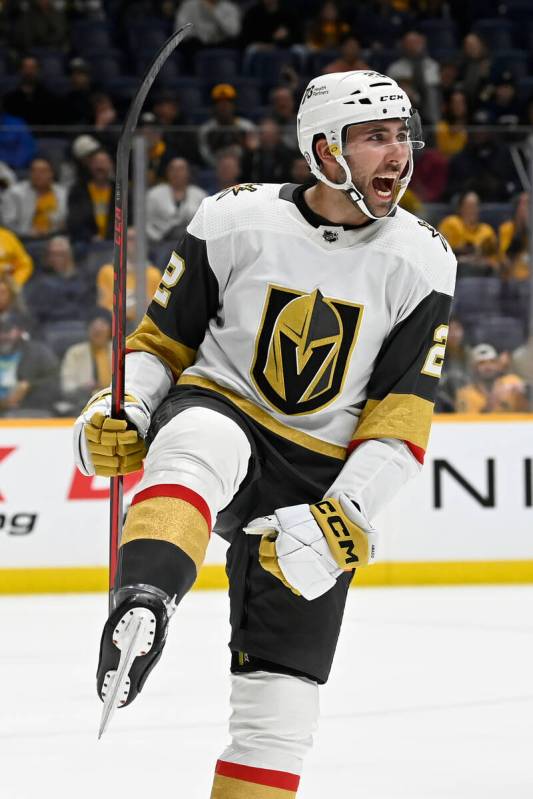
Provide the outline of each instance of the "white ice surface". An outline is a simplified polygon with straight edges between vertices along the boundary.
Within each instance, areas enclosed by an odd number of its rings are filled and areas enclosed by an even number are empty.
[[[298,799],[346,797],[357,799],[533,799],[533,587],[352,590],[331,680],[322,690],[322,718],[314,749],[306,765]],[[106,615],[106,598],[102,595],[0,598],[0,799],[208,799],[214,762],[226,741],[227,698],[228,694],[227,599],[223,593],[195,593],[187,597],[176,614],[164,656],[133,706],[117,711],[102,741],[96,739],[101,707],[94,688],[100,629]]]

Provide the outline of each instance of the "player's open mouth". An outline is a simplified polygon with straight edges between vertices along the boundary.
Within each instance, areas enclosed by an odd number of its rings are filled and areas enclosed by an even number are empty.
[[[388,176],[376,176],[372,181],[372,187],[379,198],[386,200],[390,200],[392,197],[392,193],[396,180],[396,176],[392,177]]]

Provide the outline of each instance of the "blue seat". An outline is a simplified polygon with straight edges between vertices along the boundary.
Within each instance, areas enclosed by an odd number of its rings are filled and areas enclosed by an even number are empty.
[[[175,93],[186,116],[190,115],[190,113],[200,107],[204,106],[204,95],[202,87],[196,79],[184,76],[186,77],[177,77],[171,80],[166,84],[165,88]]]
[[[501,280],[497,277],[465,277],[457,279],[453,309],[453,313],[461,319],[466,327],[472,327],[481,322],[483,318],[500,315],[501,311],[500,301],[501,291]]]
[[[473,24],[472,31],[478,34],[486,43],[490,51],[495,52],[501,50],[509,50],[513,48],[513,23],[500,17],[495,18],[488,18],[479,20]]]
[[[86,52],[85,56],[91,65],[93,76],[97,81],[107,82],[121,76],[123,71],[122,64],[122,53],[118,50],[92,50]]]
[[[457,36],[455,23],[452,20],[438,19],[430,19],[419,21],[417,28],[426,36],[428,49],[432,52],[436,49],[457,49]]]
[[[310,54],[307,60],[306,70],[311,75],[319,75],[323,74],[323,71],[328,65],[339,57],[339,50],[331,50],[329,49]]]
[[[529,98],[533,96],[533,77],[531,76],[520,78],[517,84],[517,90],[520,98],[523,103],[528,102]]]
[[[63,77],[65,73],[65,65],[63,52],[51,51],[37,55],[35,50],[31,50],[31,54],[38,58],[40,66],[41,75],[44,80],[49,80],[58,77]]]
[[[169,35],[165,23],[160,20],[148,19],[140,22],[136,22],[127,26],[127,39],[129,52],[134,56],[141,50],[151,50],[154,55],[165,42]]]
[[[200,50],[196,55],[194,61],[194,72],[199,79],[206,81],[228,82],[233,83],[233,80],[239,75],[241,58],[238,50],[227,48],[208,48],[210,49]]]
[[[526,330],[525,332],[523,321],[514,317],[504,316],[494,316],[485,319],[472,330],[472,342],[474,345],[480,343],[487,343],[491,344],[499,351],[507,351],[511,352],[524,343],[526,339]]]
[[[293,57],[290,52],[279,50],[269,50],[250,53],[246,60],[245,70],[245,74],[258,80],[265,86],[276,86],[280,81],[282,76],[281,74],[284,67],[292,66],[293,61]]]
[[[503,71],[510,71],[514,74],[515,81],[528,76],[529,70],[529,54],[527,51],[515,49],[501,50],[494,55],[491,72],[492,78],[497,78]]]
[[[103,20],[89,20],[74,21],[71,28],[71,39],[74,51],[81,54],[85,54],[89,50],[99,49],[104,50],[113,47],[113,43],[111,29],[107,21]]]
[[[60,167],[67,156],[67,150],[70,144],[69,139],[58,137],[48,137],[38,139],[38,153],[48,159],[57,171]]]
[[[500,224],[507,219],[511,218],[513,213],[512,208],[512,204],[508,203],[483,203],[481,206],[480,213],[481,221],[489,224],[497,231]]]
[[[139,86],[139,81],[138,77],[126,76],[118,76],[108,80],[102,77],[102,82],[107,91],[114,97],[122,101],[128,101],[132,99],[136,92]]]

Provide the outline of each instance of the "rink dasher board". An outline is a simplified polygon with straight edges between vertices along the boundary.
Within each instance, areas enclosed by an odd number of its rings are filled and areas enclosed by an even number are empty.
[[[374,521],[380,532],[379,563],[359,573],[355,584],[362,586],[510,582],[533,582],[533,414],[482,416],[464,415],[436,416],[425,465],[420,475],[405,486],[385,511]],[[76,471],[72,461],[71,420],[4,420],[0,422],[0,592],[106,590],[107,584],[108,518],[108,480],[104,478],[85,478]],[[223,565],[226,544],[214,534],[196,586],[200,588],[224,588],[226,583]],[[125,503],[132,499],[140,473],[125,478]]]

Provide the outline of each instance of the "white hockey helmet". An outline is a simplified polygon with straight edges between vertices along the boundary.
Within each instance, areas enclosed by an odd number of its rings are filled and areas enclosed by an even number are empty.
[[[400,178],[389,214],[393,212],[407,188],[413,172],[413,150],[424,147],[420,117],[412,107],[408,96],[393,79],[374,71],[356,70],[356,71],[333,73],[316,77],[308,85],[303,95],[297,117],[297,132],[299,147],[312,172],[317,178],[333,188],[344,190],[357,207],[367,216],[373,219],[378,219],[368,208],[363,194],[354,183],[350,169],[343,155],[347,129],[351,125],[386,119],[404,119],[408,129],[409,158],[407,166]],[[332,154],[345,171],[345,183],[334,183],[325,176],[315,153],[315,137],[324,136]]]

